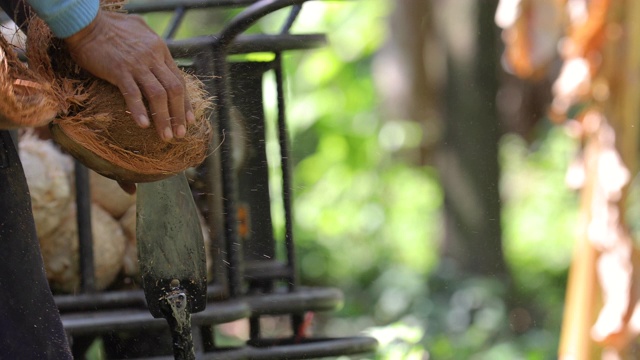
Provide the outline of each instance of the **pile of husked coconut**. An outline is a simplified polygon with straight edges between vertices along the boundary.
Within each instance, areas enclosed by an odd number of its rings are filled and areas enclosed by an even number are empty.
[[[80,289],[79,247],[76,214],[74,176],[74,162],[70,156],[62,153],[51,140],[43,140],[30,131],[21,136],[19,143],[19,153],[30,191],[35,222],[48,280],[52,289],[58,293],[75,293]],[[117,183],[90,170],[91,205],[93,248],[95,275],[95,282],[97,290],[107,289],[119,279],[137,279],[139,275],[135,232],[136,214],[136,198],[121,189]],[[209,231],[201,216],[202,229],[208,254],[210,241]],[[210,259],[207,258],[207,268],[210,269]]]

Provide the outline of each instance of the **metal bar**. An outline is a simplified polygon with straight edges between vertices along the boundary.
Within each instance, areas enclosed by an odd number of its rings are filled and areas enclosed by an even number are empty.
[[[186,10],[201,8],[224,7],[239,7],[248,6],[258,2],[260,0],[154,0],[145,2],[137,1],[133,1],[125,5],[126,10],[131,13],[161,12],[172,11],[179,6],[183,6]],[[349,0],[332,0],[335,1],[351,1]]]
[[[227,48],[237,36],[245,31],[261,18],[273,12],[289,6],[301,4],[309,0],[261,0],[248,7],[238,15],[232,19],[219,35],[217,43],[219,48],[220,49],[226,52]]]
[[[294,313],[302,313],[308,311],[332,311],[341,307],[343,303],[343,293],[337,289],[331,288],[300,288],[294,292],[277,292],[252,296],[246,296],[245,300],[251,309],[253,315],[284,315]]]
[[[213,325],[204,325],[206,326],[201,326],[200,329],[202,340],[203,351],[205,352],[209,352],[214,351],[216,347],[215,344],[215,335],[213,327]]]
[[[53,297],[60,312],[65,313],[77,311],[97,310],[101,310],[132,307],[142,308],[146,308],[146,302],[144,294],[142,290],[124,290],[120,291],[112,291],[89,294],[65,295],[57,295]],[[224,298],[226,294],[226,289],[221,284],[213,284],[208,286],[207,297],[208,301],[218,301]]]
[[[344,355],[353,355],[374,352],[378,344],[374,338],[366,337],[346,337],[344,338],[324,338],[306,339],[298,343],[291,343],[291,340],[281,339],[276,339],[262,340],[258,342],[253,346],[249,346],[238,348],[232,348],[222,349],[200,355],[199,359],[204,360],[216,360],[220,359],[231,360],[259,360],[306,359],[332,357],[336,357]],[[146,360],[172,360],[172,357],[164,356],[143,359]],[[139,358],[134,360],[144,360]]]
[[[204,354],[201,359],[205,360],[223,359],[232,360],[243,360],[247,359],[256,360],[307,359],[344,356],[374,352],[378,344],[375,339],[368,337],[349,337],[345,338],[325,338],[307,339],[297,343],[293,343],[284,339],[275,339],[263,340],[246,347],[234,350]]]
[[[290,321],[294,337],[295,338],[305,338],[303,337],[307,335],[302,332],[303,331],[304,317],[304,313],[293,313],[290,317]]]
[[[301,11],[302,9],[302,4],[297,5],[293,6],[281,30],[280,34],[285,34],[289,33],[290,30]]]
[[[75,162],[76,205],[76,210],[78,231],[79,249],[79,257],[81,277],[80,289],[84,293],[92,293],[96,291],[95,286],[94,260],[93,251],[93,245],[91,219],[91,205],[88,169],[77,160]]]
[[[257,2],[259,0],[155,0],[151,1],[143,2],[138,1],[127,3],[124,8],[129,12],[134,13],[163,12],[172,11],[177,7],[183,7],[188,10],[190,9],[219,7],[241,7],[250,5]]]
[[[261,328],[260,317],[258,316],[251,316],[249,320],[250,326],[249,331],[250,329],[250,339],[252,340],[256,340],[260,339],[261,335]]]
[[[221,139],[217,136],[213,136],[209,149],[209,155],[205,161],[203,173],[205,197],[204,202],[207,209],[206,216],[207,223],[212,235],[211,239],[210,254],[214,265],[212,282],[225,289],[216,300],[228,297],[227,270],[223,263],[226,258],[226,241],[225,236],[222,200],[222,185],[220,155],[218,151]],[[202,80],[208,93],[214,95],[217,91],[214,80],[211,76],[214,72],[213,68],[214,54],[212,48],[208,47],[194,54],[193,70]],[[215,113],[211,112],[208,119],[212,124],[214,134],[218,132],[218,125],[215,120]]]
[[[140,330],[167,329],[167,322],[162,318],[155,318],[145,309],[130,309],[90,311],[62,314],[61,319],[66,332],[71,335],[105,334],[110,332]],[[191,319],[194,326],[208,326],[225,323],[248,317],[252,314],[247,303],[242,301],[224,301],[214,303],[203,311],[192,315]]]
[[[284,93],[283,85],[284,79],[282,71],[282,58],[281,53],[276,53],[274,72],[276,77],[278,116],[278,135],[280,148],[282,180],[282,191],[285,222],[285,244],[287,260],[287,265],[290,271],[291,277],[288,285],[290,290],[295,290],[298,280],[296,273],[295,250],[293,232],[292,197],[292,188],[290,162],[289,161],[290,155],[288,142],[289,140],[286,125],[286,115]]]
[[[142,290],[125,290],[121,291],[116,291],[88,294],[66,295],[58,295],[53,297],[60,312],[65,312],[91,310],[108,309],[130,307],[146,307],[146,302]]]
[[[184,6],[178,6],[175,10],[172,18],[163,36],[164,40],[169,39],[174,37],[179,27],[182,23],[185,13],[186,15],[186,10]]]
[[[227,254],[228,278],[229,291],[231,296],[239,296],[242,292],[242,279],[243,275],[242,262],[242,247],[237,235],[237,218],[235,202],[235,189],[236,181],[233,167],[232,144],[231,139],[225,139],[227,132],[231,131],[230,113],[231,103],[228,99],[229,90],[228,77],[228,66],[224,49],[216,47],[214,51],[213,62],[213,68],[214,76],[212,80],[214,85],[215,95],[219,105],[216,109],[218,133],[220,144],[220,160],[222,180],[222,203],[224,218],[225,244]]]
[[[289,50],[298,50],[311,49],[321,47],[327,45],[327,40],[325,34],[298,34],[294,35],[290,34],[283,34],[279,35],[245,35],[239,36],[227,47],[226,54],[230,55],[235,54],[243,54],[257,52],[273,52]],[[188,39],[174,40],[168,40],[167,45],[174,57],[181,58],[193,57],[208,50],[217,40],[217,36],[201,36]]]
[[[264,261],[247,260],[244,269],[246,279],[253,280],[270,280],[283,279],[287,280],[291,278],[291,272],[289,266],[276,260]]]

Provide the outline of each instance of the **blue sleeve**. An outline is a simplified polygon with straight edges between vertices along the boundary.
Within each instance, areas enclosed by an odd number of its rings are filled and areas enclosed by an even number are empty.
[[[65,38],[71,36],[91,23],[97,14],[99,7],[99,0],[26,0],[38,15],[41,18],[46,22],[56,36],[60,38]]]

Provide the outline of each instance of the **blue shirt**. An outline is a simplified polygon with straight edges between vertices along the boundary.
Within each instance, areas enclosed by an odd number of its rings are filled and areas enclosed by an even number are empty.
[[[65,38],[71,36],[91,23],[97,14],[99,7],[99,0],[26,0],[38,15],[41,18],[46,22],[56,36],[60,38]]]

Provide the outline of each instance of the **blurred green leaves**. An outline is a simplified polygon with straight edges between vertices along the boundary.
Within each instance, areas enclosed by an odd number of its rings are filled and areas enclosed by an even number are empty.
[[[432,169],[412,168],[393,153],[420,142],[420,131],[410,123],[388,122],[380,117],[377,95],[370,73],[370,64],[375,53],[384,40],[386,14],[389,2],[375,0],[363,2],[310,2],[306,4],[294,28],[295,32],[327,32],[330,45],[321,49],[286,55],[289,125],[292,135],[293,156],[296,163],[294,173],[296,239],[301,253],[300,269],[307,282],[339,285],[343,284],[366,290],[372,282],[394,264],[400,264],[418,274],[425,275],[435,262],[435,244],[429,241],[438,238],[438,213],[442,198]],[[274,31],[266,20],[263,30]]]
[[[387,25],[385,17],[394,2],[381,0],[313,1],[306,3],[292,33],[328,33],[329,45],[319,49],[285,53],[287,115],[292,147],[295,230],[299,268],[304,285],[333,285],[345,292],[345,308],[324,322],[324,330],[331,336],[349,335],[367,328],[382,344],[376,359],[420,359],[427,353],[435,359],[549,359],[555,355],[564,290],[564,282],[570,258],[577,218],[577,196],[564,186],[565,171],[577,145],[559,129],[546,129],[533,146],[514,135],[505,136],[500,145],[500,161],[502,169],[503,241],[514,284],[507,284],[494,279],[463,279],[438,261],[438,244],[442,234],[441,223],[442,191],[434,168],[415,166],[402,152],[417,147],[427,135],[417,123],[384,118],[379,108],[380,101],[371,74],[371,65],[376,52],[385,41]],[[280,11],[261,21],[252,31],[276,33],[289,12]],[[273,120],[275,112],[274,79],[269,75],[264,85],[266,113]],[[508,286],[516,289],[534,305],[532,309],[514,306]],[[275,202],[273,208],[275,230],[281,238],[283,220],[281,203]],[[277,200],[281,192],[281,184],[276,165],[270,186],[271,195]],[[267,148],[270,164],[278,163],[279,147],[269,142]],[[227,20],[229,14],[213,18],[220,23],[200,26],[193,30],[196,35]],[[155,22],[164,23],[169,19],[158,17]],[[275,139],[273,126],[268,137]]]
[[[287,55],[289,118],[293,141],[296,238],[298,242],[303,283],[337,286],[346,292],[346,305],[339,315],[353,320],[347,323],[337,319],[328,322],[327,331],[332,335],[343,325],[343,334],[371,324],[390,325],[371,329],[370,333],[381,341],[382,347],[376,359],[408,359],[424,349],[404,336],[410,331],[421,332],[423,348],[435,359],[544,359],[555,353],[564,282],[572,247],[577,205],[576,196],[564,186],[564,173],[576,145],[558,129],[544,132],[533,148],[513,134],[505,137],[501,143],[504,243],[507,260],[522,296],[532,296],[537,305],[534,313],[522,308],[510,309],[506,284],[484,279],[460,279],[453,275],[437,285],[426,282],[438,264],[438,243],[441,236],[440,213],[442,194],[434,168],[415,166],[401,156],[403,150],[417,146],[425,135],[415,123],[382,118],[370,68],[376,49],[384,42],[386,25],[383,17],[389,6],[381,1],[360,1],[339,4],[309,3],[296,26],[297,31],[327,31],[331,41],[327,48]]]
[[[402,155],[403,151],[418,146],[425,135],[416,123],[382,118],[370,67],[376,50],[385,40],[385,14],[390,3],[381,1],[358,1],[345,3],[313,2],[307,3],[295,28],[296,32],[328,32],[330,45],[321,49],[285,54],[287,101],[294,162],[295,230],[302,283],[336,286],[345,291],[346,303],[338,317],[327,321],[325,329],[329,335],[348,335],[375,324],[370,333],[381,341],[382,347],[377,359],[410,359],[425,351],[437,359],[545,359],[555,351],[564,280],[570,256],[576,217],[576,196],[564,187],[564,172],[576,146],[559,129],[546,131],[532,149],[526,142],[510,134],[501,143],[504,243],[506,256],[518,288],[524,296],[532,295],[538,305],[534,313],[524,308],[510,309],[506,283],[484,279],[462,279],[453,274],[432,282],[435,268],[446,269],[438,260],[438,243],[442,234],[440,213],[442,193],[435,170],[429,167],[417,167]],[[407,333],[420,334],[421,340],[407,339]],[[265,20],[264,31],[274,31]],[[265,90],[273,85],[267,81]]]

